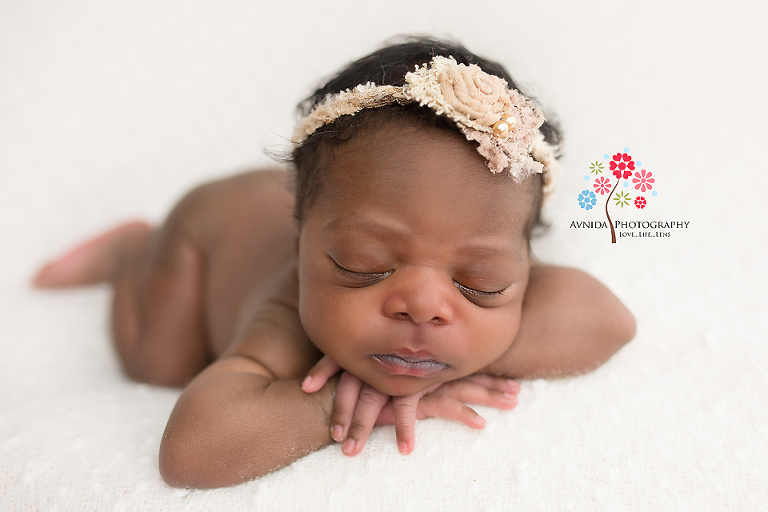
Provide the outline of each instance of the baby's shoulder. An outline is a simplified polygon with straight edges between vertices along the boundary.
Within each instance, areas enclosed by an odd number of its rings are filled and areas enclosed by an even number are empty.
[[[597,286],[602,286],[593,276],[581,270],[573,268],[536,263],[531,265],[530,269],[528,286],[535,285],[533,290],[539,290],[545,292],[551,292],[559,289],[572,288],[576,289],[585,288],[591,288]]]

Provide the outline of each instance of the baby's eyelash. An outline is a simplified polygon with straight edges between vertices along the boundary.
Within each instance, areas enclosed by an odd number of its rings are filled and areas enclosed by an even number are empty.
[[[490,298],[499,296],[504,294],[505,289],[498,290],[494,291],[485,291],[479,290],[472,288],[467,287],[455,281],[454,280],[454,285],[461,291],[466,294],[471,295],[477,297]]]
[[[352,277],[358,280],[363,284],[371,284],[388,276],[393,272],[391,271],[377,273],[371,272],[358,272],[347,269],[339,264],[331,258],[337,271],[345,276]]]
[[[358,272],[345,268],[329,256],[334,265],[337,272],[345,276],[357,280],[360,286],[365,286],[373,284],[391,275],[393,271],[379,272]],[[503,295],[506,289],[491,291],[487,291],[479,290],[465,286],[453,280],[454,285],[464,294],[471,297],[488,299],[497,297]]]

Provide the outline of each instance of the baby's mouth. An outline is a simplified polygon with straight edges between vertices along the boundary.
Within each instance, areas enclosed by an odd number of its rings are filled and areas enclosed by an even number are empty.
[[[426,359],[403,355],[387,354],[376,354],[371,357],[380,364],[386,372],[395,375],[405,375],[423,378],[430,377],[443,370],[448,368],[448,365],[431,359]]]

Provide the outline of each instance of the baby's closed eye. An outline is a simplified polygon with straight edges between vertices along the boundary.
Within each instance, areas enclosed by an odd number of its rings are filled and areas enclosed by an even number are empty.
[[[352,270],[341,265],[332,258],[330,258],[334,264],[336,270],[345,277],[355,282],[360,286],[366,286],[374,284],[378,282],[392,274],[393,270],[375,272],[365,271],[358,271]]]

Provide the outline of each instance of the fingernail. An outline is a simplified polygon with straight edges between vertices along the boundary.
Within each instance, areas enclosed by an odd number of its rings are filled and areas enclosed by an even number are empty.
[[[477,418],[477,422],[480,427],[481,428],[485,428],[487,422],[486,421],[484,418],[478,415]]]
[[[312,378],[311,376],[307,376],[303,381],[301,385],[301,387],[303,391],[306,391],[306,387],[309,385],[312,380]]]
[[[340,425],[334,425],[332,428],[332,437],[335,441],[339,442],[343,441],[343,437],[342,428]]]
[[[507,400],[511,400],[516,399],[516,395],[514,393],[504,392],[503,394],[503,398]]]
[[[408,455],[408,446],[406,442],[402,441],[398,443],[399,452],[404,455]]]
[[[355,446],[355,442],[354,439],[350,438],[344,444],[342,448],[342,450],[346,455],[350,455],[353,451]]]
[[[521,386],[519,382],[512,379],[508,379],[510,380],[507,380],[507,383],[514,388],[519,391]]]

